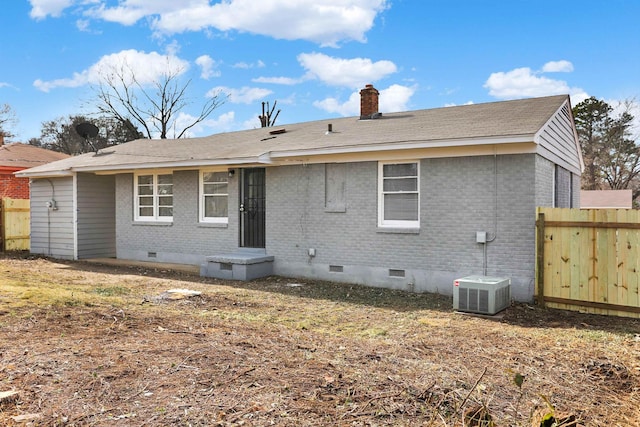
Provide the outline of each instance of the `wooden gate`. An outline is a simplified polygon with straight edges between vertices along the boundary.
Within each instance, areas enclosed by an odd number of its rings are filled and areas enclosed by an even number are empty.
[[[4,251],[23,250],[29,250],[30,246],[30,199],[18,199],[2,198],[0,201],[0,250]]]
[[[594,313],[640,318],[640,210],[599,209],[594,210],[538,208],[536,225],[537,287],[537,299],[539,304],[557,308]]]

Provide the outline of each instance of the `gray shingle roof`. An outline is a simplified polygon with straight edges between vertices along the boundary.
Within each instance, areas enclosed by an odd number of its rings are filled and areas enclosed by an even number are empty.
[[[357,117],[341,118],[291,124],[275,127],[216,134],[204,137],[175,140],[153,140],[143,139],[100,150],[99,156],[91,153],[55,162],[25,171],[25,175],[38,175],[75,170],[120,170],[157,167],[184,167],[202,165],[255,163],[261,158],[275,157],[283,153],[302,153],[312,150],[346,152],[359,150],[376,151],[380,146],[422,144],[440,144],[445,146],[453,140],[457,145],[474,144],[478,139],[499,138],[529,138],[533,143],[533,137],[569,98],[565,95],[439,108],[387,114],[373,120],[361,120]],[[285,129],[284,133],[271,135],[271,131]],[[328,124],[332,124],[333,132],[327,135]]]
[[[12,143],[0,146],[0,168],[4,167],[12,169],[24,169],[29,168],[69,157],[67,154],[56,152],[38,147],[20,143]]]

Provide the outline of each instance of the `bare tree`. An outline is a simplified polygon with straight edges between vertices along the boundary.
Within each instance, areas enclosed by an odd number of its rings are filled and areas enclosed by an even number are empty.
[[[124,122],[110,117],[96,117],[89,119],[82,115],[70,115],[66,117],[60,117],[54,120],[42,122],[41,137],[37,139],[33,138],[28,143],[55,151],[73,155],[85,153],[115,145],[143,137],[142,133],[129,121]],[[89,141],[77,132],[77,125],[91,121],[99,130],[98,135]]]
[[[157,80],[148,85],[142,83],[132,68],[125,64],[118,68],[113,68],[106,73],[97,89],[98,107],[99,113],[113,117],[122,122],[140,126],[143,130],[143,134],[150,139],[157,135],[162,139],[166,139],[172,130],[174,138],[183,138],[187,131],[206,119],[214,110],[224,103],[227,98],[218,93],[208,99],[202,106],[198,115],[179,129],[176,121],[179,112],[192,103],[187,97],[187,90],[191,82],[190,78],[184,83],[180,81],[181,70],[171,70],[167,66],[167,71]]]
[[[12,138],[16,136],[9,130],[9,126],[13,126],[16,124],[17,120],[14,112],[9,104],[0,105],[0,134],[6,138]]]
[[[585,167],[582,185],[584,189],[625,189],[632,188],[634,192],[634,198],[640,196],[640,187],[635,186],[640,173],[640,148],[636,141],[637,136],[633,134],[633,124],[634,118],[632,114],[635,104],[635,100],[627,100],[621,104],[618,113],[605,101],[592,97],[574,106],[573,112],[577,131],[582,148]]]
[[[270,110],[269,102],[262,102],[262,115],[258,116],[261,123],[261,127],[268,127],[275,126],[275,122],[281,110],[278,110],[274,116],[273,116],[277,103],[277,99],[274,103],[272,108]],[[266,110],[264,109],[266,104]]]

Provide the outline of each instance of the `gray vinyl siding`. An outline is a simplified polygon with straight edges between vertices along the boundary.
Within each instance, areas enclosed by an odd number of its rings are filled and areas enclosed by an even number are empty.
[[[577,175],[581,174],[581,169],[579,154],[576,143],[574,131],[572,125],[568,102],[551,118],[547,124],[539,133],[539,138],[540,154],[552,162]]]
[[[77,178],[77,230],[78,258],[111,257],[116,257],[115,232],[115,176],[104,176],[82,173],[78,173]]]
[[[32,179],[30,187],[31,195],[31,238],[30,247],[31,253],[65,259],[74,259],[75,253],[74,249],[73,178],[68,176],[63,178]],[[47,201],[55,200],[57,210],[52,210],[47,207]]]

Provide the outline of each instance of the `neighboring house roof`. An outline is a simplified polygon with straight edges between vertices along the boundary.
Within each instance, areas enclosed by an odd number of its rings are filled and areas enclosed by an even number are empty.
[[[628,189],[629,190],[580,190],[580,207],[583,209],[605,209],[609,208],[632,209],[632,190]]]
[[[582,160],[571,116],[571,110],[568,95],[555,96],[385,114],[376,119],[362,120],[357,117],[331,119],[211,135],[204,137],[175,140],[154,140],[142,139],[103,149],[97,154],[89,153],[21,172],[21,176],[44,176],[67,175],[76,172],[121,172],[142,169],[165,168],[184,168],[221,165],[233,166],[253,164],[285,164],[292,161],[304,162],[310,158],[357,154],[359,159],[365,159],[370,155],[399,150],[429,150],[445,148],[467,148],[477,146],[498,146],[502,144],[528,144],[519,148],[528,152],[542,152],[548,157],[556,156],[571,171],[581,174]],[[566,146],[562,150],[571,152],[573,157],[568,161],[563,153],[557,154],[557,142],[552,134],[562,134]],[[561,122],[560,130],[548,130]]]
[[[26,169],[42,165],[62,159],[69,158],[67,154],[60,153],[45,149],[21,143],[10,143],[12,144],[0,145],[0,170],[15,171]]]

